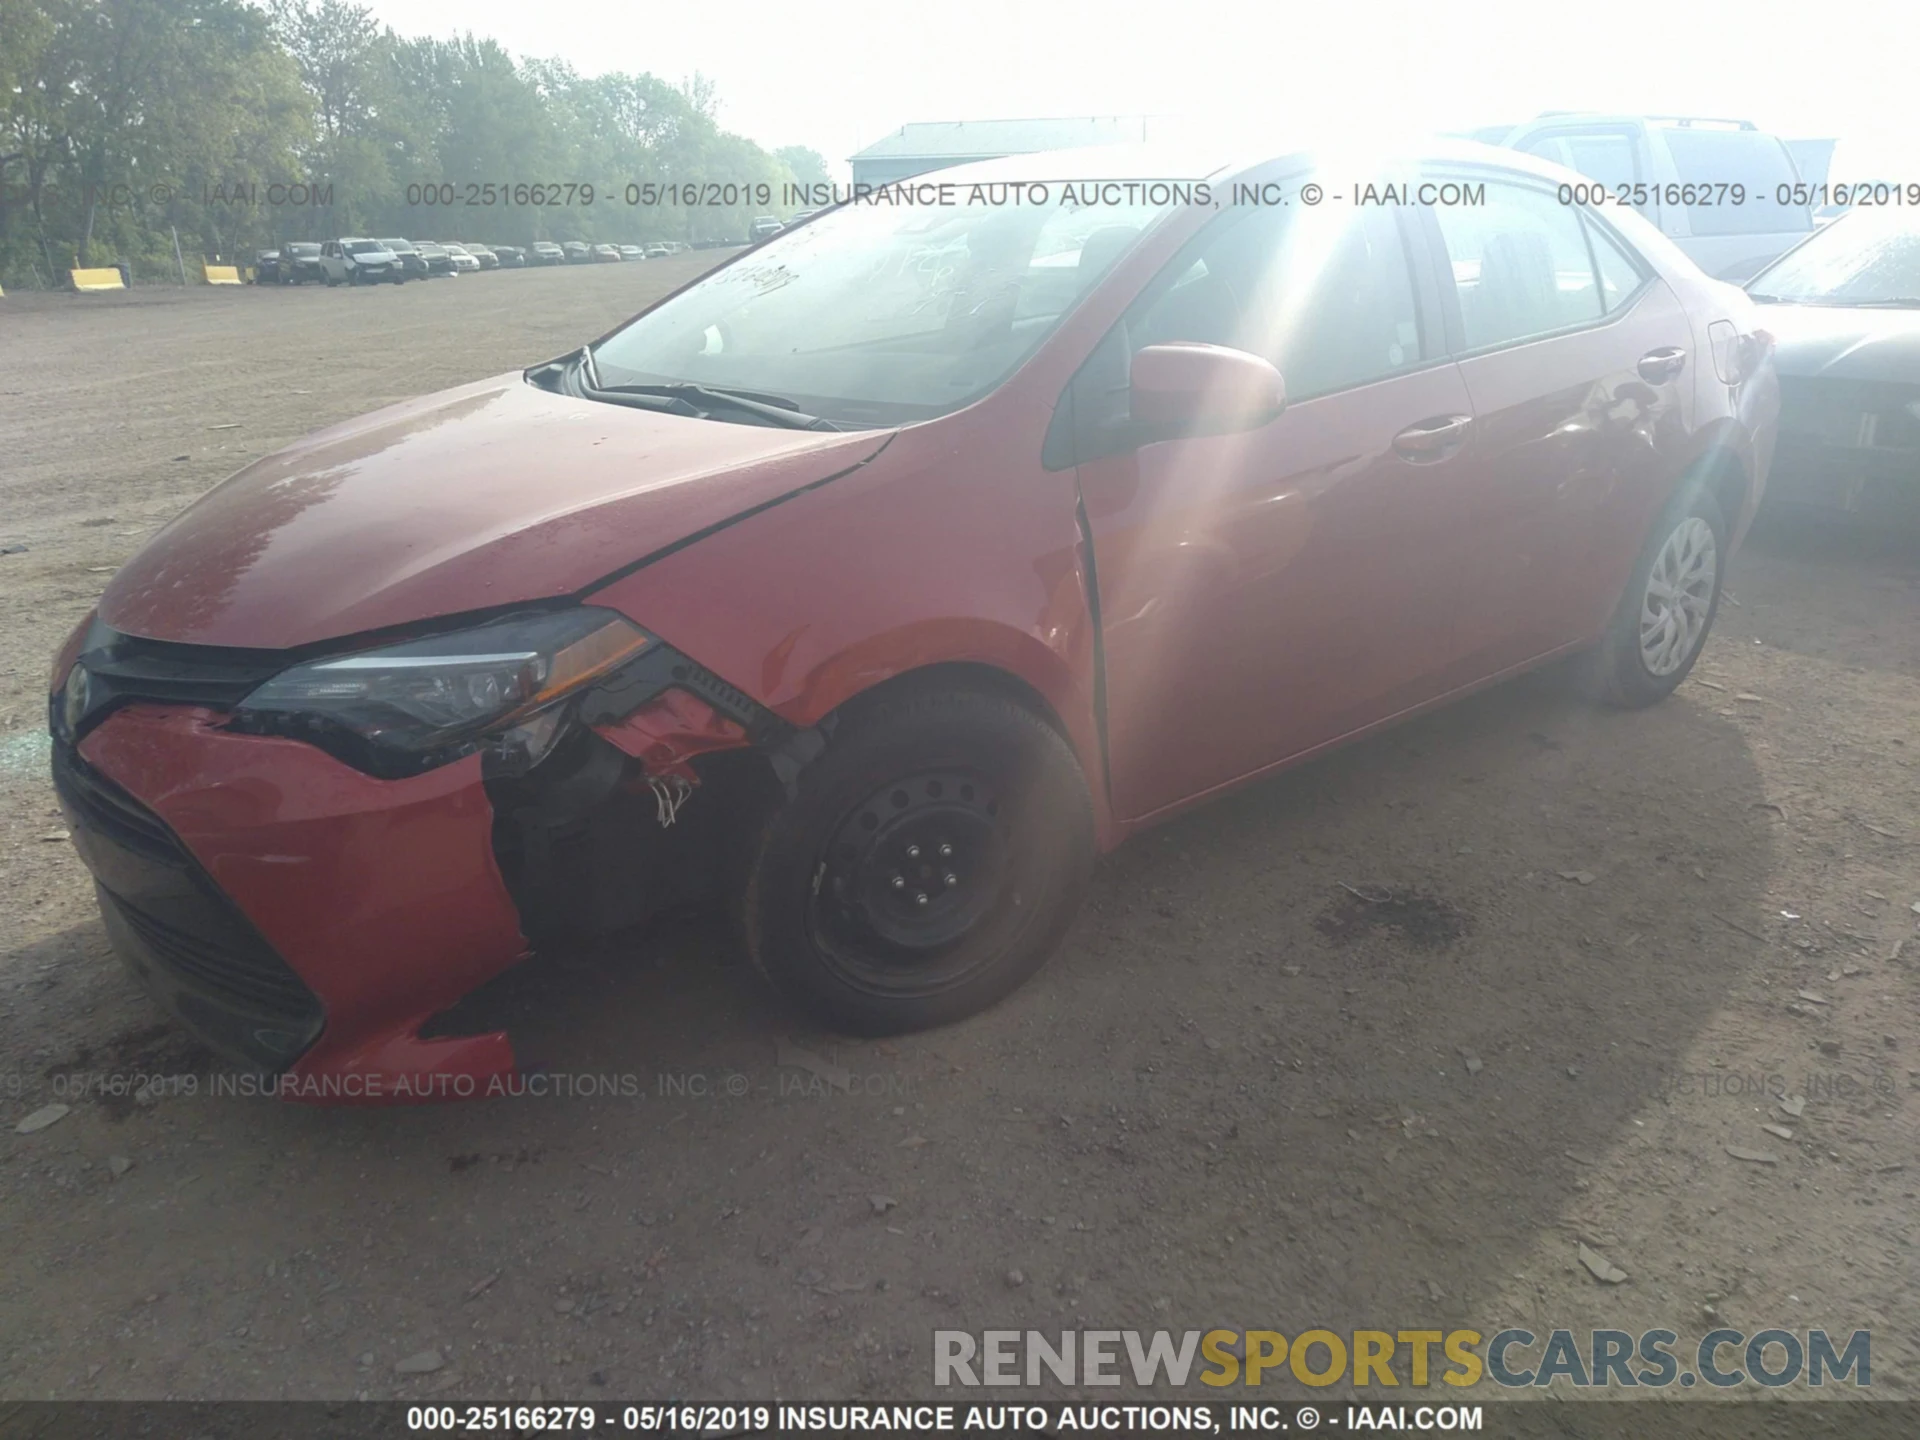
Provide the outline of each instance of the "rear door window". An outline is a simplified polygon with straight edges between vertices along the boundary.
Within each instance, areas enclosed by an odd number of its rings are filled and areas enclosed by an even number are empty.
[[[1700,203],[1685,206],[1692,235],[1701,236],[1801,232],[1814,228],[1809,207],[1781,203],[1782,186],[1791,187],[1799,179],[1789,154],[1781,140],[1762,131],[1676,126],[1665,126],[1658,131],[1672,157],[1679,182],[1705,190]],[[1719,192],[1720,185],[1744,186],[1743,202],[1735,204]]]
[[[1650,273],[1639,260],[1599,222],[1583,215],[1583,221],[1589,234],[1605,312],[1610,314],[1621,308],[1638,293]]]
[[[1513,343],[1599,320],[1605,308],[1579,210],[1560,203],[1553,193],[1526,184],[1486,181],[1483,205],[1438,206],[1433,212],[1446,249],[1464,331],[1463,348],[1470,352]]]

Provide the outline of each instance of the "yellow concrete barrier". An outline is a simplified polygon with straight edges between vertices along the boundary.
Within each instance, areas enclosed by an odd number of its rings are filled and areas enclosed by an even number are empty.
[[[70,271],[72,285],[76,291],[94,291],[117,290],[125,288],[121,272],[116,268],[74,269]]]
[[[237,267],[230,265],[221,265],[207,264],[203,266],[206,284],[227,284],[238,285],[242,283]]]

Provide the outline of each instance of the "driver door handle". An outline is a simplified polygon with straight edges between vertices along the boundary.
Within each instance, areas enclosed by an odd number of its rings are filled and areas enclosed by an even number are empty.
[[[1457,451],[1466,440],[1472,422],[1471,417],[1462,415],[1432,417],[1418,422],[1398,433],[1392,442],[1394,450],[1404,458],[1417,463],[1428,463],[1446,458]]]
[[[1676,347],[1662,347],[1649,352],[1640,359],[1637,366],[1637,371],[1641,378],[1650,383],[1659,384],[1676,378],[1684,367],[1686,359],[1686,350]]]

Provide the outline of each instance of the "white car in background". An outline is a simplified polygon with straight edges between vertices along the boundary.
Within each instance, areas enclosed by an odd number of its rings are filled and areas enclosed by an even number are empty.
[[[1710,276],[1741,284],[1816,228],[1798,170],[1784,141],[1744,120],[1551,111],[1496,138],[1492,130],[1474,135],[1561,165],[1606,185],[1610,196],[1637,209]]]
[[[319,258],[323,278],[329,287],[342,283],[360,284],[381,282],[404,283],[405,276],[402,260],[381,240],[349,237],[323,243]]]
[[[481,270],[481,261],[461,244],[450,242],[438,242],[449,254],[456,274],[475,272]]]

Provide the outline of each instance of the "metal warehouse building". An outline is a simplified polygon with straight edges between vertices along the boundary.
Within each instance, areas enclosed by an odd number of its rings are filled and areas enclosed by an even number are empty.
[[[1098,116],[1073,118],[922,122],[908,124],[850,157],[853,184],[876,186],[964,163],[1017,154],[1139,141],[1148,136],[1148,116]]]

